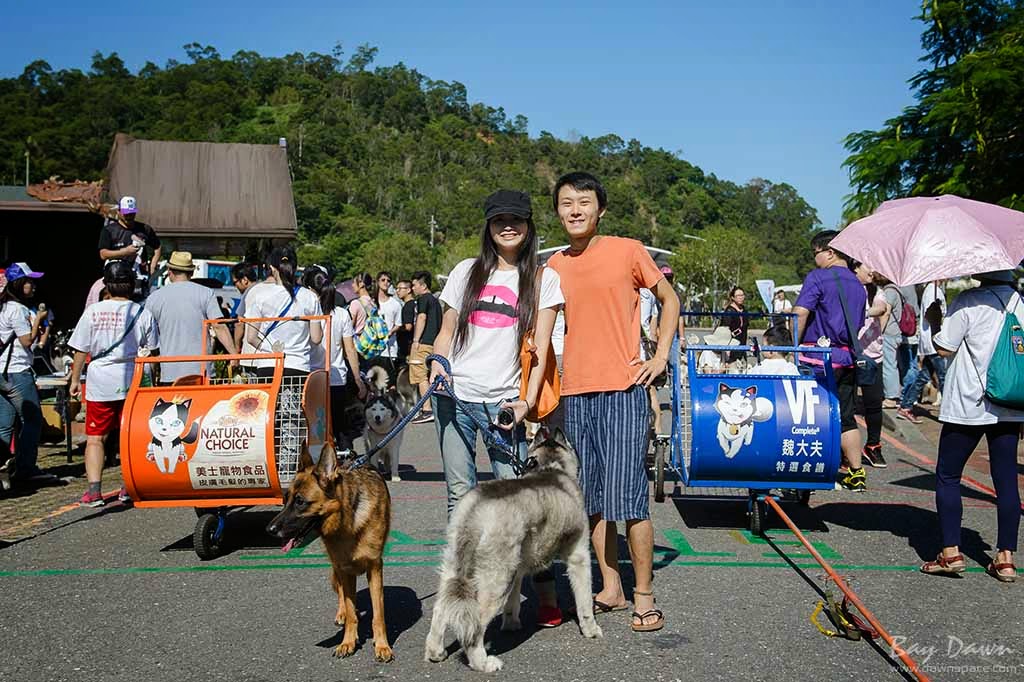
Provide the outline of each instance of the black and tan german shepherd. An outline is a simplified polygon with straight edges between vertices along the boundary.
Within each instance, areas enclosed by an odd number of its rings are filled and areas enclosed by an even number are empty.
[[[313,530],[319,534],[332,564],[331,583],[340,599],[335,624],[345,626],[342,642],[334,649],[334,656],[348,657],[357,649],[358,618],[355,606],[357,576],[366,573],[372,605],[372,625],[375,658],[380,661],[392,661],[393,653],[388,641],[385,621],[382,567],[383,552],[390,528],[390,498],[386,484],[378,472],[368,467],[347,469],[338,464],[334,448],[329,443],[324,445],[319,461],[315,464],[304,444],[297,474],[285,498],[285,508],[268,524],[267,533],[288,540],[287,549]]]

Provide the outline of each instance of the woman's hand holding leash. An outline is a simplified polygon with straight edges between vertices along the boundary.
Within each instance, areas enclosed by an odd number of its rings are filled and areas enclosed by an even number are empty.
[[[450,385],[451,378],[448,373],[441,364],[441,363],[429,359],[427,360],[430,364],[430,373],[429,378],[430,384],[434,384],[438,376],[442,377],[446,384]],[[439,389],[434,392],[447,395],[443,389]]]

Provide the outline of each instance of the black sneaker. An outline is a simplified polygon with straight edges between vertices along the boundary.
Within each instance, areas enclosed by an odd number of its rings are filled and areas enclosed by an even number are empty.
[[[885,468],[888,466],[886,461],[882,454],[881,445],[874,445],[872,446],[864,446],[862,453],[862,457],[868,464],[874,468]]]
[[[839,477],[837,484],[840,488],[856,492],[862,492],[866,491],[866,473],[863,467],[856,469],[852,469]]]

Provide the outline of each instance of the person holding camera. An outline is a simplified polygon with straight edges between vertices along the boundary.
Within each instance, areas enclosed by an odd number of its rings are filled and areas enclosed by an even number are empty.
[[[534,369],[537,380],[525,400],[519,400],[521,373],[519,353],[526,332],[534,329],[539,361],[545,362],[555,317],[563,301],[558,274],[547,267],[538,282],[537,236],[529,194],[501,189],[486,199],[480,255],[455,265],[439,298],[445,309],[440,330],[434,342],[433,353],[449,358],[455,395],[472,410],[478,421],[493,424],[498,436],[510,442],[524,460],[526,448],[523,420],[537,396],[544,367]],[[449,517],[460,499],[477,484],[474,454],[478,428],[476,421],[447,396],[433,394],[432,402],[446,482]],[[488,448],[493,474],[498,478],[515,478],[515,472],[505,453],[496,448]],[[500,426],[496,422],[502,406],[510,408],[514,423]],[[444,370],[436,363],[431,364],[431,381]]]
[[[137,205],[135,197],[125,196],[118,201],[118,219],[107,219],[101,231],[98,245],[99,257],[105,264],[113,260],[124,261],[135,273],[133,297],[138,300],[144,299],[149,293],[150,279],[156,271],[162,253],[161,242],[152,227],[136,219]]]
[[[451,272],[439,299],[445,308],[440,329],[433,343],[433,353],[449,359],[451,367],[450,381],[460,406],[450,396],[434,394],[431,399],[446,481],[449,519],[458,501],[477,484],[475,449],[479,424],[487,424],[497,440],[509,445],[520,461],[526,458],[527,445],[523,420],[539,396],[555,318],[564,301],[557,272],[549,268],[539,269],[537,251],[537,237],[529,194],[501,189],[485,199],[485,222],[481,231],[481,249],[478,257],[461,261]],[[551,628],[562,623],[562,614],[557,605],[553,576],[546,570],[532,578],[538,598],[537,625]],[[525,400],[519,400],[522,372],[519,354],[526,333],[532,331],[539,361],[532,373]],[[516,473],[508,454],[500,447],[487,447],[494,477],[501,479],[515,478]],[[436,362],[431,365],[431,382],[444,371]]]

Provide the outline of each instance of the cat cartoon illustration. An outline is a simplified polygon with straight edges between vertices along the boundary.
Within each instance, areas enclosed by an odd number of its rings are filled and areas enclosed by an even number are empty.
[[[199,419],[195,420],[189,430],[185,433],[187,419],[192,400],[176,396],[170,402],[158,398],[151,412],[148,423],[153,438],[147,448],[146,458],[155,463],[160,473],[173,474],[178,463],[187,460],[184,443],[193,443],[197,440],[199,429]]]
[[[720,382],[718,397],[714,406],[720,417],[717,432],[718,441],[726,457],[731,459],[736,456],[742,446],[751,444],[754,422],[768,421],[774,413],[772,402],[764,398],[758,398],[756,386],[751,386],[745,389],[731,388]]]

